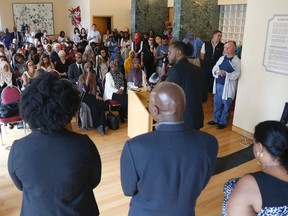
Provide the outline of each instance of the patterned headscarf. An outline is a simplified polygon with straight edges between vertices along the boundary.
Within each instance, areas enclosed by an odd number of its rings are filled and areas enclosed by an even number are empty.
[[[116,89],[120,89],[123,85],[124,88],[124,81],[122,73],[121,74],[118,70],[118,66],[116,62],[112,61],[110,63],[110,67],[114,66],[116,69],[116,71],[114,72],[110,71],[112,72],[110,72],[114,81],[114,82]]]
[[[132,69],[128,74],[127,78],[127,82],[131,82],[135,84],[134,85],[138,87],[142,87],[142,69],[140,68],[135,68],[134,63],[138,61],[140,64],[140,60],[138,58],[134,58],[132,62]]]

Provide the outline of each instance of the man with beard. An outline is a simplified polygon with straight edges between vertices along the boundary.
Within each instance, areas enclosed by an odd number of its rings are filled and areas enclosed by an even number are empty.
[[[198,130],[203,127],[203,123],[204,117],[202,105],[203,88],[204,80],[202,72],[200,68],[188,62],[186,55],[188,51],[188,47],[184,42],[179,41],[177,42],[173,42],[169,47],[168,52],[168,56],[169,64],[173,65],[168,70],[167,77],[167,81],[175,83],[182,87],[185,93],[186,100],[186,104],[184,114],[184,121],[189,128]]]

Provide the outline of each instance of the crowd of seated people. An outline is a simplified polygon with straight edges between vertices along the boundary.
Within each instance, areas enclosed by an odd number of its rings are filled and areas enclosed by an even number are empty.
[[[34,79],[40,73],[46,73],[53,72],[61,78],[69,79],[74,88],[78,90],[83,102],[90,108],[94,127],[102,134],[107,130],[105,112],[107,108],[104,101],[111,100],[118,101],[121,105],[121,117],[124,122],[128,114],[128,105],[127,90],[148,86],[151,74],[160,71],[165,57],[167,57],[169,44],[171,40],[172,26],[168,23],[162,35],[155,35],[153,29],[148,33],[135,32],[133,39],[128,28],[118,32],[115,28],[113,31],[107,30],[103,38],[97,29],[97,25],[93,25],[91,30],[75,28],[71,41],[64,31],[60,32],[59,36],[52,39],[46,30],[37,30],[37,38],[32,36],[30,28],[26,27],[24,35],[18,32],[16,26],[10,34],[10,43],[0,43],[0,94],[6,86],[18,86],[22,91],[29,84],[29,80]],[[254,147],[255,155],[263,165],[263,172],[249,175],[240,179],[231,195],[230,204],[225,205],[225,210],[232,213],[241,211],[237,205],[241,202],[242,215],[254,214],[264,210],[258,202],[261,198],[259,188],[257,189],[258,177],[262,182],[261,178],[281,182],[287,184],[287,129],[283,129],[278,123],[270,122],[258,125],[255,130],[255,142]],[[221,31],[215,31],[211,40],[203,44],[195,33],[189,32],[183,42],[193,44],[194,50],[186,56],[192,62],[198,60],[195,65],[199,65],[199,56],[204,65],[203,74],[209,65],[208,75],[212,78],[212,68],[217,62],[209,62],[210,55],[215,55],[209,45],[221,46],[217,54],[219,59],[223,54],[224,46],[221,42]],[[274,130],[277,132],[278,128],[283,135],[283,143],[277,142],[270,144],[269,137],[259,134],[262,130],[273,138],[269,133]],[[245,198],[245,191],[255,192],[255,203],[246,203],[250,200]],[[279,171],[270,171],[270,164],[278,167]],[[205,77],[207,87],[212,81]],[[282,144],[279,148],[273,145]],[[252,187],[245,186],[246,183]]]
[[[9,36],[11,44],[0,44],[0,57],[6,60],[9,65],[11,65],[10,72],[15,79],[15,85],[22,90],[29,84],[29,80],[34,79],[39,73],[48,72],[52,72],[61,78],[65,78],[69,79],[74,87],[79,89],[80,93],[86,92],[83,99],[88,105],[91,110],[93,117],[93,126],[99,130],[101,134],[105,134],[106,126],[104,108],[108,109],[104,104],[105,100],[117,100],[121,105],[121,118],[124,122],[127,117],[127,89],[133,89],[147,85],[148,81],[144,64],[147,65],[145,54],[144,59],[141,50],[144,49],[149,53],[153,49],[152,58],[154,58],[154,50],[158,44],[149,42],[146,36],[143,41],[138,31],[133,41],[128,27],[118,33],[118,29],[107,30],[102,40],[101,35],[96,25],[92,25],[91,30],[83,28],[74,27],[74,33],[71,38],[63,31],[59,31],[59,36],[52,37],[48,34],[47,30],[37,29],[35,35],[32,31],[29,26],[25,26],[25,32],[19,32],[15,26]],[[107,90],[111,86],[118,89],[117,91]],[[86,83],[87,76],[94,81]],[[85,68],[85,63],[90,63],[91,66]],[[137,52],[137,59],[132,64],[132,61],[136,55]],[[154,59],[148,59],[154,65]],[[105,79],[107,75],[113,79]],[[105,94],[105,81],[107,87]],[[96,96],[91,100],[91,95]],[[87,75],[93,72],[93,76]],[[154,35],[153,29],[150,33]],[[127,78],[129,78],[127,87]],[[98,106],[94,106],[96,102]]]

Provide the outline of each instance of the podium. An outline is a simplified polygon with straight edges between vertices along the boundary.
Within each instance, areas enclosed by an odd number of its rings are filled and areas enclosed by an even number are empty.
[[[150,95],[149,88],[139,88],[139,91],[129,90],[128,91],[128,135],[131,139],[132,138],[138,135],[152,131],[153,121],[153,120],[148,110],[149,104],[149,99]]]

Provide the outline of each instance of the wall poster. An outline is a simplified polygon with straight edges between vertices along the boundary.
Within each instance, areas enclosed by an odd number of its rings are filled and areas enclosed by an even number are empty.
[[[19,31],[23,25],[30,25],[31,32],[35,32],[38,28],[42,30],[40,31],[47,30],[48,34],[50,35],[54,35],[54,30],[53,9],[53,4],[51,3],[17,3],[13,4],[13,8],[14,24],[16,26]]]
[[[274,15],[268,22],[268,27],[267,31],[265,48],[264,52],[263,65],[266,71],[279,73],[283,74],[288,75],[288,14],[283,15]]]

